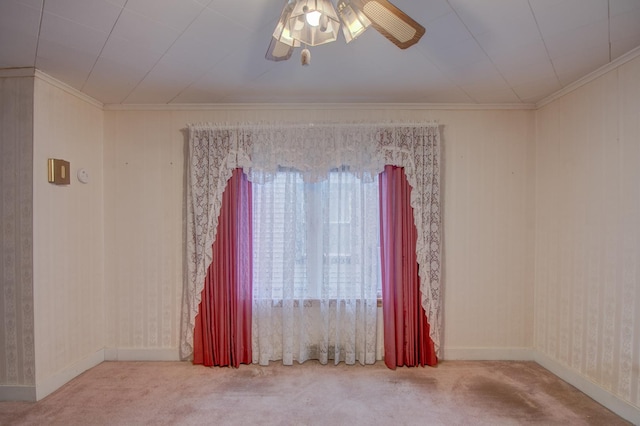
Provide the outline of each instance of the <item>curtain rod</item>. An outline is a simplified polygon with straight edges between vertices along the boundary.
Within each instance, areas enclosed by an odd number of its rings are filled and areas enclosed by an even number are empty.
[[[330,127],[339,128],[370,127],[439,127],[439,121],[413,122],[390,121],[388,122],[318,122],[298,123],[284,122],[280,123],[262,122],[217,123],[209,123],[211,122],[188,124],[188,128],[205,129],[227,129],[250,128],[322,128]]]

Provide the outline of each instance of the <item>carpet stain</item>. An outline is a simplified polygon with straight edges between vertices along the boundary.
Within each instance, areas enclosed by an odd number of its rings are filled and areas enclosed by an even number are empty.
[[[233,371],[233,374],[228,381],[224,384],[224,390],[228,392],[249,393],[254,395],[259,394],[268,394],[270,390],[274,387],[277,382],[277,373],[272,369],[260,367],[242,367]]]
[[[539,421],[545,417],[548,407],[542,407],[523,390],[515,386],[486,377],[480,376],[475,376],[466,381],[465,386],[465,398],[470,405],[475,405],[485,410],[491,410],[495,414],[513,419],[532,420],[534,419]]]
[[[410,374],[403,377],[399,382],[404,382],[420,388],[426,390],[434,390],[438,388],[438,381],[435,377],[422,375],[423,374]]]

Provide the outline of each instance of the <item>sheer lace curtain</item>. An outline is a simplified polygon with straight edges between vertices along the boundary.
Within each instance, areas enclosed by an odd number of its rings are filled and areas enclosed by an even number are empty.
[[[292,184],[318,185],[317,192],[322,195],[322,182],[329,188],[331,179],[345,179],[344,172],[363,185],[375,181],[374,177],[388,165],[402,166],[412,188],[411,199],[417,233],[416,255],[419,268],[422,303],[430,325],[430,336],[439,351],[441,320],[440,275],[441,263],[440,190],[440,138],[438,125],[430,123],[326,124],[311,125],[285,124],[241,124],[235,125],[201,124],[189,125],[189,156],[187,194],[187,268],[183,296],[181,355],[185,360],[192,355],[193,330],[207,269],[211,262],[211,247],[214,240],[223,191],[234,169],[241,167],[255,186],[267,186],[285,177]],[[302,361],[307,357],[323,357],[351,361],[367,362],[369,351],[367,338],[340,345],[340,339],[351,331],[335,333],[337,325],[325,320],[324,329],[333,331],[333,337],[320,338],[321,344],[299,350],[297,342],[293,339],[291,358]],[[340,303],[333,297],[334,302],[323,302],[322,288],[316,289],[315,298],[306,297],[299,301],[283,302],[279,312],[287,310],[293,314],[287,321],[295,321],[296,312],[304,316],[304,300],[318,303],[317,313],[338,311],[341,319],[352,317],[363,320],[360,327],[369,327],[370,304],[365,301],[375,299],[366,285],[360,289],[359,301],[348,305],[349,295]],[[260,315],[261,307],[271,304],[269,316],[275,313],[273,298],[262,306],[254,289],[254,316]],[[259,347],[254,361],[264,362],[275,355],[273,348],[263,350]],[[320,274],[331,273],[332,260],[327,262],[315,273]],[[366,247],[352,247],[357,256],[366,256]],[[253,328],[254,347],[262,332]],[[307,318],[297,318],[303,325]],[[357,331],[357,321],[350,327]],[[279,321],[277,315],[269,320]],[[295,291],[295,283],[288,291]],[[295,254],[292,259],[295,271]],[[366,265],[363,274],[368,274]]]
[[[267,365],[269,361],[280,360],[286,365],[315,358],[324,364],[330,359],[335,362],[370,364],[375,362],[376,346],[377,285],[380,281],[378,185],[376,179],[359,179],[344,167],[330,171],[326,179],[316,182],[305,181],[303,173],[289,169],[279,171],[274,178],[262,184],[254,184],[254,263],[253,286],[254,291],[252,333],[253,362]]]

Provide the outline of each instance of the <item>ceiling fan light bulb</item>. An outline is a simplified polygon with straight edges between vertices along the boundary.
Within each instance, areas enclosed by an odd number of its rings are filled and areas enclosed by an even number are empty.
[[[315,11],[307,12],[306,15],[306,20],[308,24],[314,27],[316,27],[320,25],[320,21],[322,16],[322,13],[316,10]]]
[[[292,9],[289,19],[289,27],[291,30],[291,37],[300,43],[310,46],[315,46],[331,42],[337,40],[340,25],[340,21],[334,6],[331,0],[295,0],[292,4]]]

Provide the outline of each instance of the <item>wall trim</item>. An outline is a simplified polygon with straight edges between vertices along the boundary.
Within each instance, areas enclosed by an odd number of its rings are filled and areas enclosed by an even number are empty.
[[[99,101],[60,81],[39,70],[35,69],[34,74],[35,77],[47,83],[64,91],[69,94],[94,106],[103,110],[104,110],[104,104]]]
[[[613,412],[630,422],[636,425],[640,425],[640,407],[637,407],[623,400],[583,375],[537,351],[533,351],[533,360],[546,369],[555,375],[573,386]]]
[[[361,110],[465,110],[536,110],[535,104],[439,104],[413,103],[226,103],[218,104],[104,104],[104,110],[123,111],[194,111],[239,110],[244,111],[253,110]]]
[[[160,349],[120,348],[105,348],[105,361],[181,361],[178,348]]]
[[[36,77],[53,85],[103,110],[124,111],[189,111],[218,110],[320,110],[324,109],[339,110],[355,109],[360,110],[537,110],[589,83],[607,73],[640,56],[640,46],[624,54],[536,103],[510,104],[492,104],[404,103],[231,103],[209,104],[104,104],[95,99],[33,67],[9,68],[0,69],[0,78]]]
[[[443,361],[463,360],[470,361],[533,361],[532,348],[522,347],[492,348],[489,347],[445,347],[443,350]]]
[[[17,401],[36,402],[36,386],[16,386],[0,385],[0,401]]]
[[[545,98],[535,104],[535,109],[539,109],[548,104],[599,78],[603,75],[618,68],[624,64],[640,56],[640,46],[624,54],[574,82]]]
[[[517,347],[509,348],[461,347],[443,348],[444,354],[443,361],[463,360],[490,361],[534,361],[555,375],[573,386],[613,412],[634,424],[640,424],[640,408],[626,402],[586,377],[539,352],[529,348]],[[47,379],[35,386],[0,386],[0,401],[27,401],[34,402],[47,396],[85,371],[98,365],[104,361],[180,361],[178,348],[162,349],[110,348],[100,350]]]
[[[39,401],[59,388],[84,372],[98,365],[104,361],[104,350],[102,349],[74,363],[73,364],[49,377],[40,380],[36,380],[36,396],[35,400]]]
[[[0,78],[14,78],[35,77],[35,68],[31,67],[17,67],[15,68],[4,68],[0,69]]]

